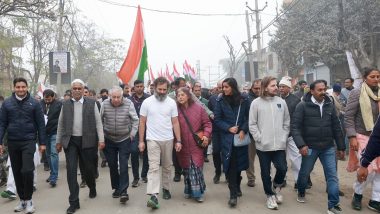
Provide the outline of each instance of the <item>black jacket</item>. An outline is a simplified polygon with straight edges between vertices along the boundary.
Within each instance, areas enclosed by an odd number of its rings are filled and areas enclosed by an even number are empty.
[[[298,97],[293,94],[289,94],[288,96],[284,98],[285,101],[287,105],[290,117],[290,121],[292,121],[293,114],[296,108],[297,104],[301,101]],[[289,136],[292,136],[292,134],[290,130]]]
[[[380,120],[378,119],[377,119],[371,135],[370,136],[368,143],[366,147],[362,152],[361,156],[360,161],[361,166],[366,167],[368,167],[371,162],[376,158],[380,156]]]
[[[38,137],[40,145],[45,145],[46,134],[44,118],[41,106],[39,102],[30,96],[29,92],[26,97],[20,101],[16,99],[15,92],[10,97],[5,100],[0,110],[0,145],[2,144],[2,140],[6,130],[8,134],[8,143],[11,141],[34,141]]]
[[[343,141],[343,134],[338,117],[337,118],[335,107],[329,97],[325,95],[325,101],[323,107],[322,118],[320,112],[320,107],[312,102],[311,98],[311,94],[310,92],[305,95],[304,100],[299,103],[296,107],[291,123],[291,132],[294,140],[298,148],[301,148],[307,145],[310,149],[324,149],[329,148],[334,146],[334,139],[339,151],[345,151],[345,145]]]
[[[45,115],[47,112],[48,120],[48,121],[46,125],[46,134],[49,135],[55,135],[57,132],[58,121],[62,105],[61,101],[57,100],[55,100],[48,106],[48,110],[44,100],[42,100],[41,103],[42,108]]]

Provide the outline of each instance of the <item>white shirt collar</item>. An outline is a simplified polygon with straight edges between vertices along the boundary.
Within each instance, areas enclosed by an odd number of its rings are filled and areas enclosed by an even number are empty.
[[[76,101],[73,97],[72,100],[72,101],[76,102],[80,102],[82,105],[84,101],[83,95],[80,100]]]
[[[15,94],[16,99],[20,101],[21,101],[28,95],[23,96],[25,97],[20,97]]]
[[[311,101],[315,104],[320,106],[324,106],[323,105],[325,101],[324,99],[320,104],[314,97],[315,96],[311,96]]]

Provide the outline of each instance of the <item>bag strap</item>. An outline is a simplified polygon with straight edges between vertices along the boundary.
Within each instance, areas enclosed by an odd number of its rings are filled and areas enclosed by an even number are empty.
[[[238,108],[238,113],[236,121],[235,126],[237,126],[238,120],[240,113],[241,107],[241,103],[240,101],[239,110]]]
[[[184,117],[187,124],[189,128],[193,135],[194,134],[195,134],[189,121],[186,115],[180,106],[179,108]]]

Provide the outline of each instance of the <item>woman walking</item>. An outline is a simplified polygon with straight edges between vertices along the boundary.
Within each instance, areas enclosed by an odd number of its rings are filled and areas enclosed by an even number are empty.
[[[182,148],[180,152],[177,153],[177,157],[180,165],[184,173],[184,182],[185,186],[184,193],[185,198],[193,198],[199,202],[204,202],[204,194],[206,187],[204,179],[203,170],[204,159],[203,150],[207,147],[212,130],[212,125],[204,108],[194,101],[188,88],[182,87],[177,90],[177,101],[179,117],[179,121],[181,129]],[[197,133],[199,137],[197,142],[193,134]]]
[[[241,93],[239,92],[237,83],[234,78],[228,78],[223,81],[222,86],[223,94],[218,97],[214,113],[215,117],[215,123],[221,131],[221,139],[223,162],[223,170],[226,174],[228,181],[228,185],[230,192],[230,198],[228,202],[230,207],[235,207],[237,204],[237,197],[243,196],[240,187],[242,177],[241,176],[241,171],[245,170],[249,167],[248,152],[248,145],[239,147],[234,146],[234,135],[239,134],[240,139],[243,139],[248,133],[249,102],[247,97],[243,97]]]
[[[350,172],[356,171],[359,167],[359,160],[361,156],[361,152],[366,146],[373,129],[376,121],[379,115],[380,97],[379,85],[380,75],[380,71],[375,68],[364,68],[364,72],[363,79],[364,81],[360,87],[353,90],[352,91],[348,99],[344,121],[347,135],[350,144],[349,159],[347,170]],[[380,158],[376,158],[368,167],[369,173],[367,181],[360,183],[357,179],[354,184],[354,194],[351,205],[354,210],[361,210],[362,206],[361,201],[363,192],[368,183],[372,184],[372,196],[368,206],[371,210],[380,211]]]

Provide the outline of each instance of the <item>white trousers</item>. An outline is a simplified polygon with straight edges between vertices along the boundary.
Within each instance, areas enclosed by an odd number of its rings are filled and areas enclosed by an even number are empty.
[[[287,141],[287,156],[289,159],[291,163],[291,169],[295,182],[297,182],[298,176],[300,170],[302,159],[302,157],[292,137],[289,137]]]
[[[362,195],[365,189],[368,184],[372,184],[372,193],[371,200],[373,200],[379,202],[380,202],[380,174],[373,171],[374,172],[369,173],[366,181],[362,183],[360,183],[356,180],[353,186],[355,193],[358,194]]]

